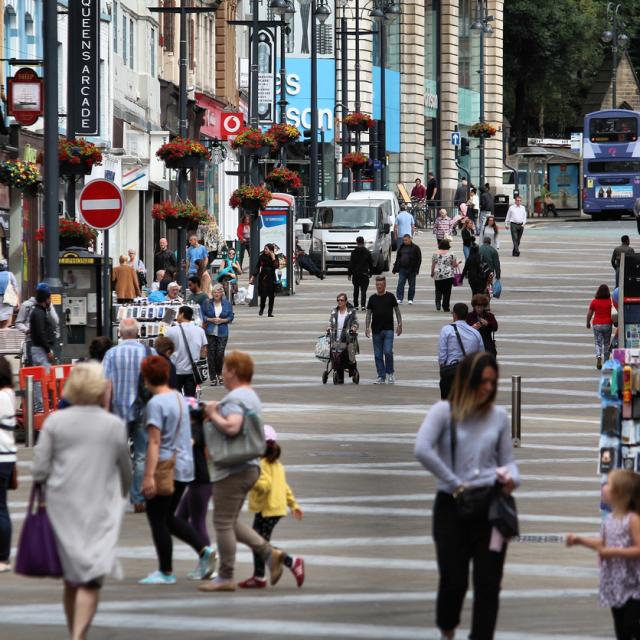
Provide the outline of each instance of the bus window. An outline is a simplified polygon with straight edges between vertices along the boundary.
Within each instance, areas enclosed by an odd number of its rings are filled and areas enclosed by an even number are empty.
[[[590,141],[598,143],[625,142],[632,142],[637,140],[637,121],[635,118],[623,117],[611,117],[607,118],[592,118],[590,122],[589,131]]]
[[[594,174],[612,174],[627,173],[640,174],[640,160],[609,160],[599,161],[597,160],[588,162],[588,172]]]

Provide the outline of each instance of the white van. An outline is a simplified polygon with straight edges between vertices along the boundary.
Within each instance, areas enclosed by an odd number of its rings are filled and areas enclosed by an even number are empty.
[[[349,200],[330,200],[319,202],[315,209],[312,237],[312,253],[314,257],[324,251],[325,269],[336,268],[347,268],[351,253],[356,246],[356,237],[363,236],[366,248],[372,252],[374,270],[378,273],[389,270],[391,262],[391,227],[388,221],[389,211],[388,201],[361,200],[347,199]]]
[[[388,201],[391,207],[390,217],[388,221],[390,225],[392,238],[392,247],[395,248],[396,242],[394,231],[395,222],[397,217],[400,212],[400,207],[399,202],[395,193],[391,191],[359,191],[350,193],[347,197],[347,200],[384,200]]]

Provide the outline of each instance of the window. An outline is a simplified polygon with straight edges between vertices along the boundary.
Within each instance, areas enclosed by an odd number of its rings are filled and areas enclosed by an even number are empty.
[[[594,174],[624,174],[629,173],[636,174],[640,174],[640,161],[634,160],[624,160],[608,161],[590,161],[588,164],[589,173]]]
[[[133,19],[130,19],[129,24],[129,31],[130,35],[129,40],[129,64],[132,69],[134,68],[134,23]]]
[[[188,65],[190,70],[195,70],[195,32],[196,28],[194,19],[189,19],[187,25],[187,32],[188,54]]]
[[[611,117],[609,118],[593,118],[590,123],[589,131],[590,141],[598,143],[605,142],[633,142],[637,140],[638,132],[638,122],[636,118],[630,117]]]
[[[168,52],[174,52],[174,42],[175,38],[174,29],[174,14],[166,13],[162,15],[163,37],[163,43],[164,49]],[[164,5],[166,7],[175,7],[175,0],[165,0]]]
[[[114,0],[113,9],[113,43],[114,53],[118,53],[118,39],[119,35],[118,28],[118,3]]]
[[[152,77],[156,77],[156,34],[155,29],[150,29],[150,73]]]
[[[127,43],[127,16],[123,12],[122,19],[122,41],[123,45],[122,50],[122,55],[125,66],[127,63],[127,56],[128,52]]]

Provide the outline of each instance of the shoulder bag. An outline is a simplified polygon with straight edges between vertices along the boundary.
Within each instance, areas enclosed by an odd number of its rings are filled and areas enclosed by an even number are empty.
[[[454,495],[456,506],[457,515],[462,520],[473,520],[484,519],[488,517],[490,505],[494,496],[497,493],[496,484],[487,487],[467,488]],[[455,454],[457,443],[457,430],[455,421],[452,416],[450,419],[450,441],[452,466],[452,470],[455,470]]]
[[[142,373],[139,373],[137,383],[137,392],[136,397],[132,406],[133,418],[127,425],[130,436],[137,426],[142,426],[146,404],[147,404],[151,396],[144,382]],[[149,346],[145,346],[145,358],[151,356],[152,352]]]
[[[189,359],[191,366],[196,386],[197,385],[202,385],[209,377],[208,362],[206,358],[200,358],[195,362],[192,356],[188,342],[182,325],[178,323]]]
[[[238,434],[232,437],[223,432],[211,421],[206,422],[204,426],[206,443],[213,465],[221,467],[227,467],[244,463],[263,455],[266,447],[262,417],[257,413],[248,409],[244,404],[240,402],[243,413],[243,420],[241,428]]]
[[[15,568],[15,573],[26,576],[37,577],[61,577],[63,572],[52,525],[47,515],[44,486],[39,483],[35,483],[32,488],[27,515],[23,525],[18,546]]]
[[[160,496],[171,496],[174,492],[174,474],[177,455],[175,449],[175,447],[180,430],[183,416],[183,404],[180,394],[176,392],[176,396],[179,406],[179,418],[170,448],[174,450],[173,455],[168,460],[159,460],[154,473],[154,479],[156,487],[156,494]]]
[[[454,362],[456,363],[441,365],[440,370],[440,375],[441,379],[449,379],[454,377],[458,367],[459,362]],[[464,358],[466,355],[466,351],[460,336],[458,328],[455,323],[451,323],[451,325],[454,329],[456,336],[458,342]]]

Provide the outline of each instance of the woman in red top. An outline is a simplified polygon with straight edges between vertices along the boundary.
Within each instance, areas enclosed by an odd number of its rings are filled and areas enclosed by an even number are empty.
[[[237,236],[239,243],[239,262],[241,269],[245,253],[250,256],[250,230],[251,220],[248,215],[244,215],[241,220],[237,228]]]
[[[602,358],[603,354],[606,361],[609,358],[612,329],[612,318],[611,314],[612,302],[609,287],[605,284],[601,284],[598,288],[594,298],[591,302],[588,311],[586,324],[587,328],[593,328],[595,347],[596,363],[597,369],[602,369]]]

